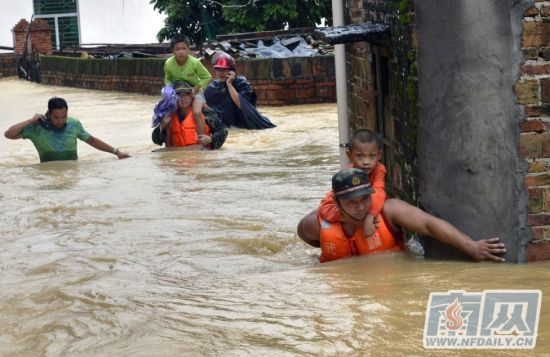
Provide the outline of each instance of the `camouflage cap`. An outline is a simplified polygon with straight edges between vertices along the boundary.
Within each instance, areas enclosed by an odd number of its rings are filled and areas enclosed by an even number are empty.
[[[368,196],[374,192],[369,181],[366,173],[359,169],[353,168],[346,169],[342,169],[335,174],[332,179],[332,189],[337,199],[351,200],[363,196]]]
[[[193,87],[187,82],[183,81],[181,82],[175,82],[173,85],[173,86],[175,93],[179,94],[180,93],[192,93],[193,89]]]

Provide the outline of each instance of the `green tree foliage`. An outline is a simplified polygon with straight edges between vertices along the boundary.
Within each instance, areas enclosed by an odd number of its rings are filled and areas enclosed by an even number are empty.
[[[157,33],[157,39],[161,41],[169,39],[176,33],[186,34],[201,49],[203,41],[213,41],[216,34],[224,34],[259,31],[280,30],[285,28],[312,27],[321,22],[321,18],[326,18],[328,23],[332,23],[331,6],[331,0],[218,0],[149,0],[156,10],[166,15],[165,26]]]
[[[186,35],[196,44],[199,49],[202,47],[202,43],[206,40],[213,40],[215,36],[213,32],[213,24],[218,19],[223,19],[222,7],[219,3],[207,0],[150,0],[150,3],[154,5],[154,9],[166,15],[164,27],[157,33],[157,38],[160,42],[164,40],[169,40],[173,35],[178,33]]]
[[[223,8],[224,19],[227,23],[226,29],[228,33],[235,32],[266,31],[284,29],[288,24],[288,28],[313,27],[320,22],[323,17],[327,18],[328,22],[332,23],[331,10],[331,0],[281,0],[277,1],[267,0],[257,0],[249,2],[248,6],[240,7],[233,7],[244,1],[242,0],[231,0],[224,2],[228,5]]]

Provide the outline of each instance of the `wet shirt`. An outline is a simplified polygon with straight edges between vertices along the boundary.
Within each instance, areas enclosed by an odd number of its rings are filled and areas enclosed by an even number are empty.
[[[177,63],[176,58],[173,56],[167,59],[164,66],[165,80],[166,85],[176,82],[186,81],[193,86],[200,85],[204,90],[212,78],[210,73],[198,59],[188,55],[185,65],[181,66]]]
[[[87,141],[90,137],[90,133],[86,132],[81,123],[75,118],[68,117],[66,124],[62,129],[46,129],[39,124],[28,125],[22,132],[23,139],[30,139],[34,145],[39,155],[41,162],[60,160],[73,160],[77,159],[77,138],[83,141]]]

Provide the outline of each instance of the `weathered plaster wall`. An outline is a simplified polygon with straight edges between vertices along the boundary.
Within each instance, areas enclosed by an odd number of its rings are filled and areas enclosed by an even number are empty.
[[[465,0],[444,1],[440,0],[416,0],[415,4],[418,33],[418,68],[420,111],[418,129],[417,148],[420,177],[420,205],[434,215],[443,217],[476,239],[499,236],[508,246],[508,261],[524,261],[524,249],[532,237],[526,224],[528,198],[522,181],[528,166],[519,157],[519,123],[522,118],[522,107],[518,104],[513,90],[515,82],[519,79],[519,67],[523,59],[520,48],[523,12],[532,4],[532,0],[495,0],[491,1]],[[460,257],[456,251],[431,240],[425,240],[428,257]]]

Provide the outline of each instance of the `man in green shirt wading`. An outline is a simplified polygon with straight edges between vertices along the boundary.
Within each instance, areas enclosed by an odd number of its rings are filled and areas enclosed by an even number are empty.
[[[4,133],[5,137],[9,139],[30,139],[38,152],[41,162],[60,160],[77,160],[77,138],[85,142],[99,150],[111,153],[115,155],[120,159],[129,157],[130,155],[115,148],[88,133],[77,119],[68,117],[68,106],[66,101],[62,98],[54,97],[49,100],[47,115],[35,114],[33,118],[23,121],[12,126]]]

